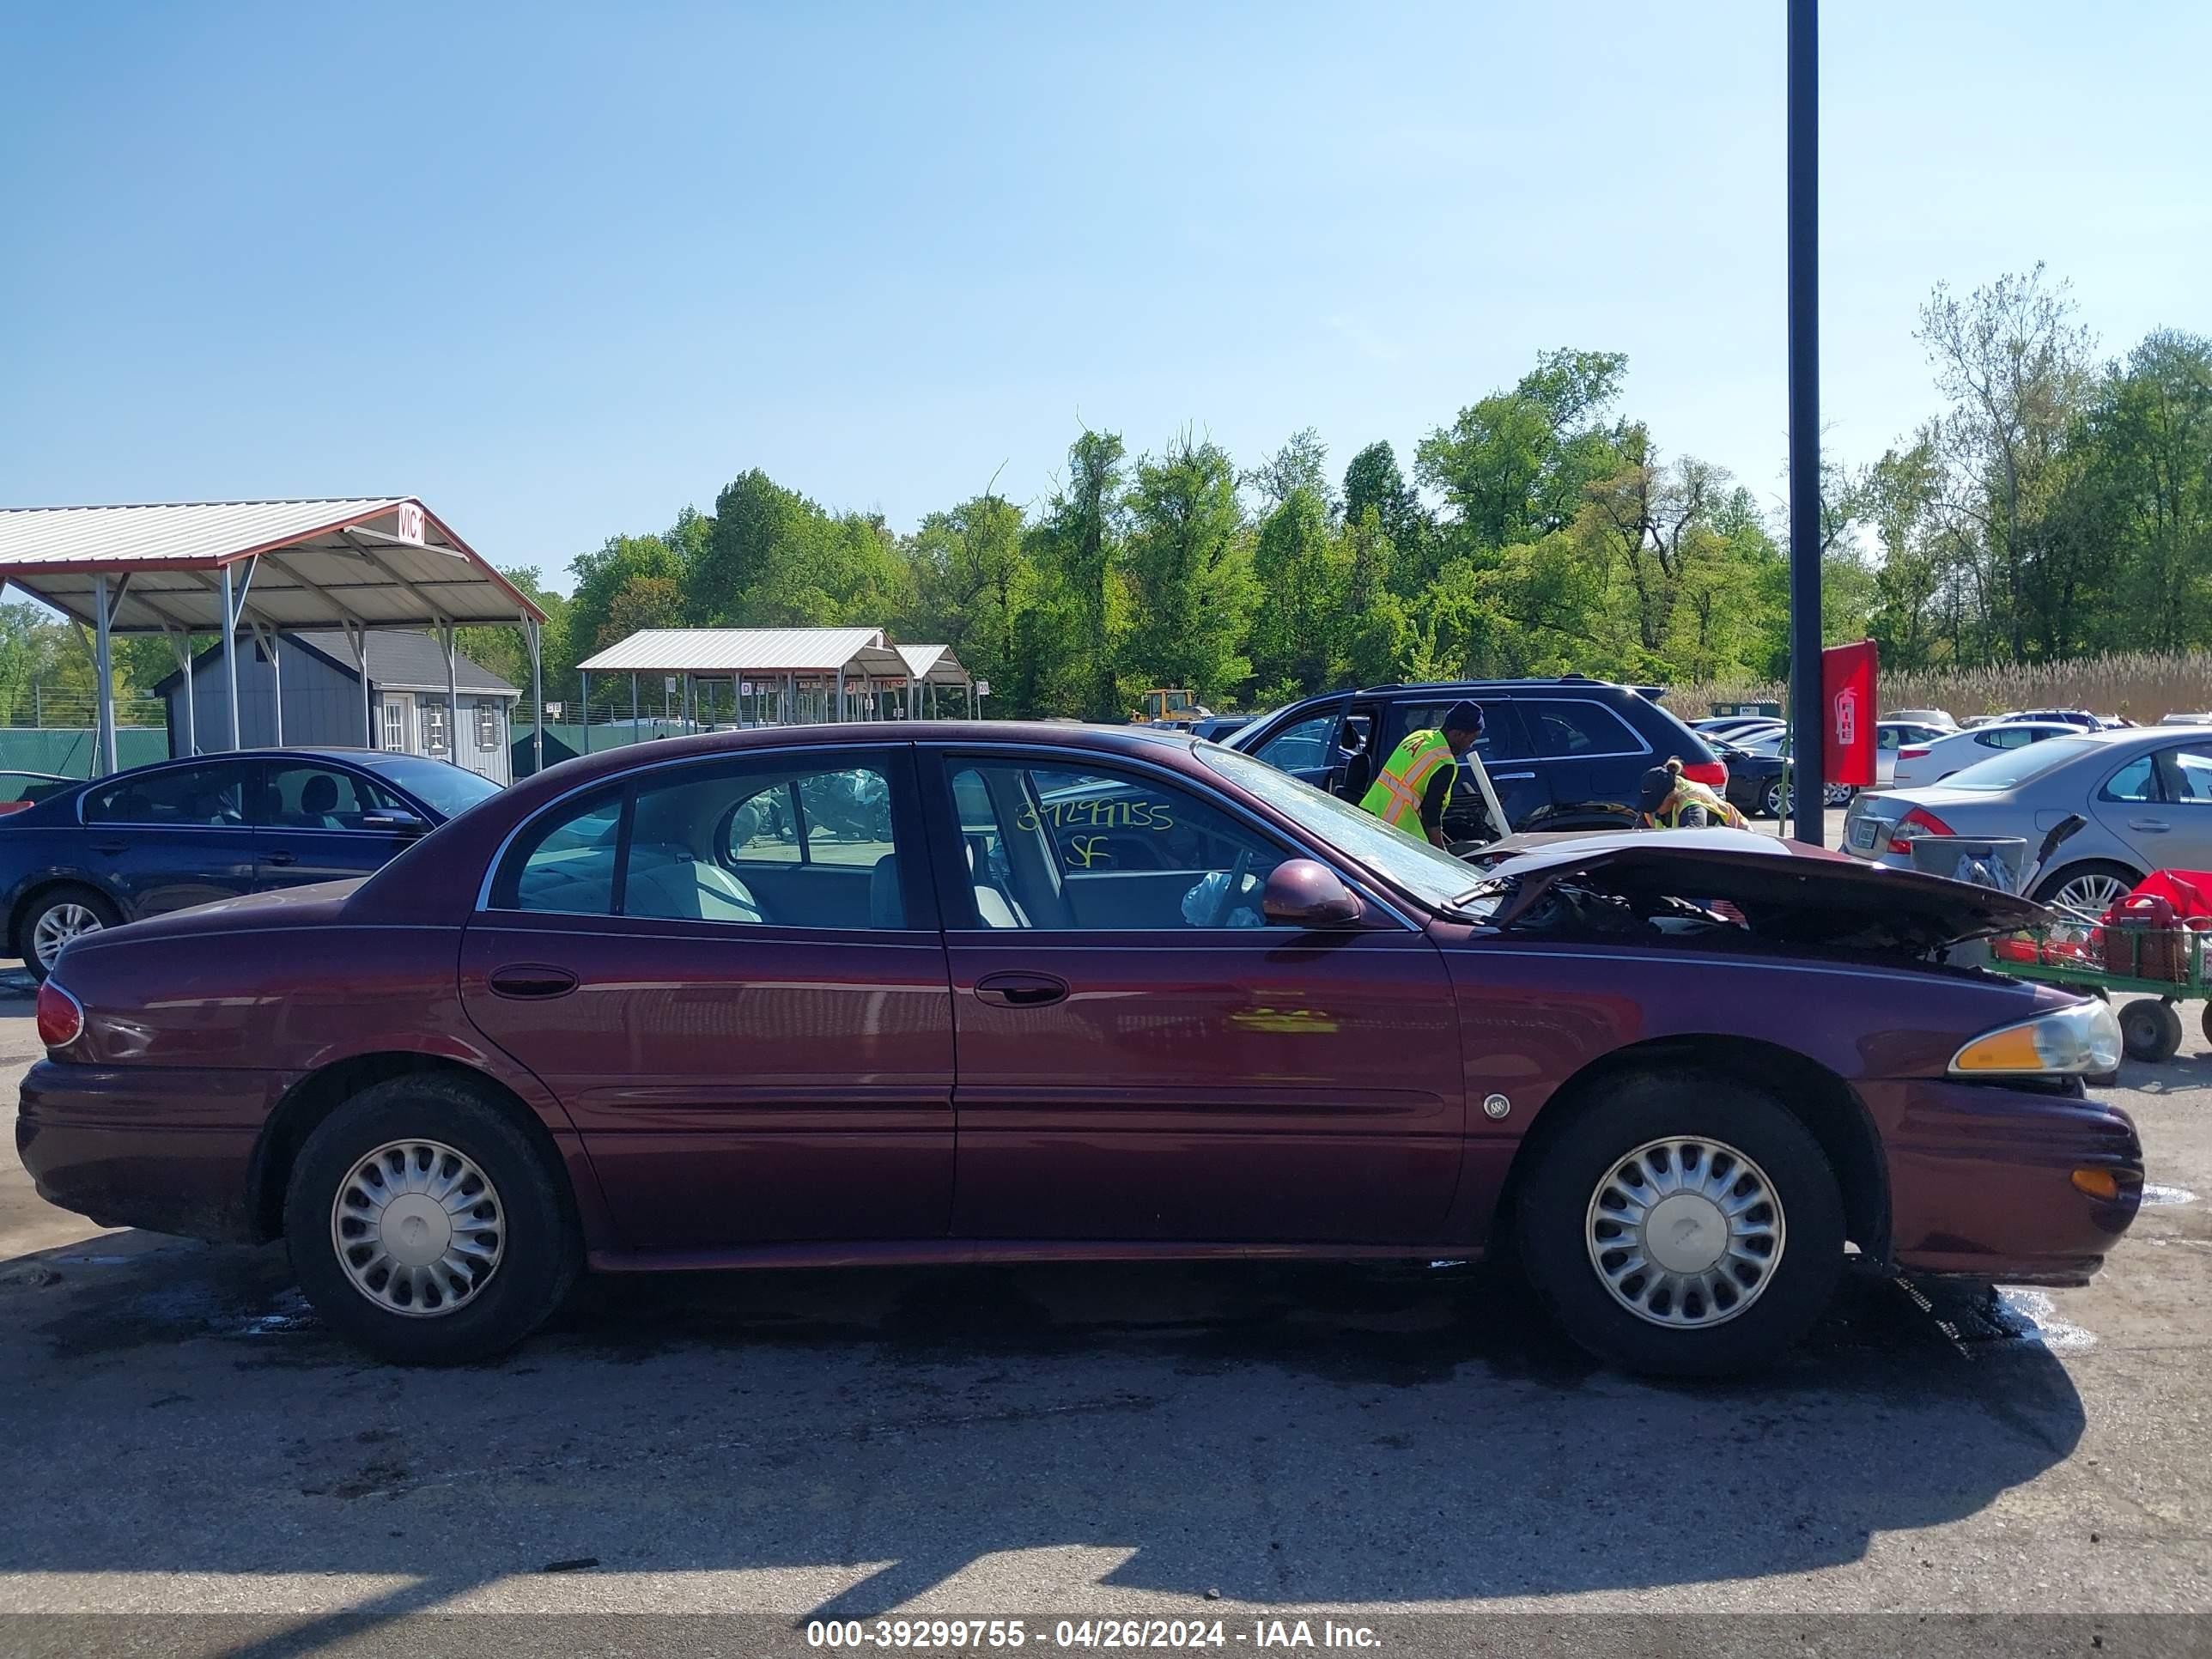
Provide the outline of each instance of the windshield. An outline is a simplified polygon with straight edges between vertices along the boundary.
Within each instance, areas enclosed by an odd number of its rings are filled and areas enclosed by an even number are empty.
[[[1383,824],[1378,818],[1246,755],[1211,744],[1200,744],[1195,750],[1209,766],[1376,875],[1433,908],[1444,908],[1480,880],[1480,874],[1449,854]]]
[[[442,761],[402,755],[380,754],[362,763],[427,805],[441,818],[450,819],[480,802],[499,793],[501,786],[481,775]]]
[[[1941,781],[1941,788],[1988,792],[2006,791],[2054,769],[2079,757],[2095,750],[2110,749],[2110,745],[2081,738],[2051,738],[1992,757],[1951,774]]]

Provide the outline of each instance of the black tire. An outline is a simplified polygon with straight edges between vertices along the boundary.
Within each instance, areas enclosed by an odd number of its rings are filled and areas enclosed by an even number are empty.
[[[2212,1000],[2208,1000],[2200,1018],[2200,1026],[2208,1042],[2212,1044]]]
[[[120,915],[114,904],[98,890],[81,884],[70,884],[55,886],[39,895],[24,913],[16,942],[26,967],[37,981],[43,982],[51,970],[40,961],[34,943],[40,924],[49,914],[68,905],[77,905],[93,914],[102,929],[119,925]]]
[[[1519,1258],[1534,1290],[1570,1339],[1600,1358],[1633,1373],[1710,1377],[1751,1370],[1767,1365],[1801,1337],[1828,1306],[1844,1265],[1844,1222],[1839,1185],[1815,1138],[1777,1099],[1759,1090],[1721,1078],[1682,1071],[1654,1071],[1615,1078],[1595,1098],[1560,1107],[1574,1115],[1540,1150],[1521,1191],[1514,1220]],[[1600,1182],[1634,1150],[1674,1136],[1705,1136],[1736,1150],[1763,1170],[1782,1209],[1783,1249],[1760,1290],[1740,1310],[1699,1328],[1667,1328],[1629,1310],[1610,1292],[1593,1261],[1585,1228]]]
[[[2038,902],[2048,904],[2057,902],[2060,892],[2069,884],[2086,878],[2106,877],[2117,880],[2124,890],[2137,884],[2142,879],[2140,873],[2115,862],[2092,860],[2069,864],[2044,877],[2038,884],[2033,896]]]
[[[2156,998],[2146,997],[2130,1001],[2118,1012],[2124,1051],[2129,1058],[2148,1063],[2161,1063],[2177,1054],[2184,1031],[2179,1012],[2170,1004]],[[2208,1024],[2212,1025],[2212,1010],[2208,1010]]]
[[[581,1270],[580,1234],[562,1179],[523,1127],[464,1079],[433,1074],[397,1079],[370,1087],[338,1107],[308,1138],[293,1167],[284,1201],[284,1231],[295,1275],[310,1302],[333,1328],[382,1359],[408,1364],[459,1364],[496,1357],[524,1340],[562,1304]],[[365,1158],[386,1144],[415,1138],[443,1143],[474,1163],[495,1188],[504,1225],[501,1255],[465,1303],[432,1317],[392,1311],[374,1300],[349,1277],[332,1236],[332,1209],[343,1183]]]

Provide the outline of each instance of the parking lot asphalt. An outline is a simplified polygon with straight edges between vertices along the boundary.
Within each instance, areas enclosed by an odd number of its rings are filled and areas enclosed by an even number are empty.
[[[1384,1616],[1486,1612],[1764,1613],[1811,1630],[1838,1613],[2094,1614],[2212,1610],[2212,1056],[2191,1009],[2181,1057],[2128,1070],[2116,1094],[2142,1128],[2155,1200],[2090,1288],[1996,1295],[1874,1279],[1852,1284],[1809,1340],[1772,1375],[1723,1386],[1654,1386],[1598,1369],[1554,1336],[1502,1276],[1462,1267],[1051,1267],[592,1281],[555,1327],[498,1364],[441,1372],[373,1364],[329,1335],[290,1287],[283,1249],[218,1248],[93,1225],[41,1204],[11,1154],[0,1162],[0,1373],[9,1492],[0,1509],[0,1614],[220,1615],[246,1621],[230,1651],[306,1652],[340,1631],[380,1631],[450,1613],[563,1613],[615,1632],[636,1616],[741,1610],[800,1619],[1028,1613],[1230,1616],[1295,1607]],[[17,1650],[147,1650],[143,1628],[14,1624]],[[0,1085],[9,1091],[38,1048],[26,1000],[0,999]]]

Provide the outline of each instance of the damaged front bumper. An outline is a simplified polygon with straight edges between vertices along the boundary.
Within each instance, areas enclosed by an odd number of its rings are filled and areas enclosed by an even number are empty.
[[[1931,1079],[1907,1079],[1858,1085],[1870,1112],[1884,1125],[1890,1189],[1890,1261],[1901,1270],[1927,1273],[1961,1274],[2015,1284],[2072,1287],[2087,1283],[2135,1219],[2141,1200],[2144,1163],[2139,1136],[2126,1113],[2094,1099],[2012,1086]]]

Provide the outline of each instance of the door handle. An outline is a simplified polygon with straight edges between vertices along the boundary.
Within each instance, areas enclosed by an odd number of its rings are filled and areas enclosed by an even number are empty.
[[[487,981],[494,994],[508,999],[540,1000],[561,997],[577,988],[579,975],[567,969],[546,965],[531,964],[506,967],[492,971]]]
[[[120,855],[128,850],[127,843],[120,842],[105,842],[94,843],[94,851],[106,855]]]
[[[1046,1006],[1060,1002],[1070,994],[1066,982],[1053,975],[1024,972],[1004,972],[989,975],[978,981],[975,988],[978,1000],[998,1006],[1021,1008]]]
[[[296,861],[294,853],[282,849],[277,849],[264,854],[265,861],[271,865],[280,866],[289,866]]]
[[[1522,781],[1533,780],[1536,775],[1532,771],[1522,771],[1509,773],[1501,773],[1492,772],[1488,774],[1492,781]]]
[[[2130,819],[2129,827],[2133,830],[2148,833],[2165,833],[2169,831],[2170,826],[2166,821],[2154,819]]]

